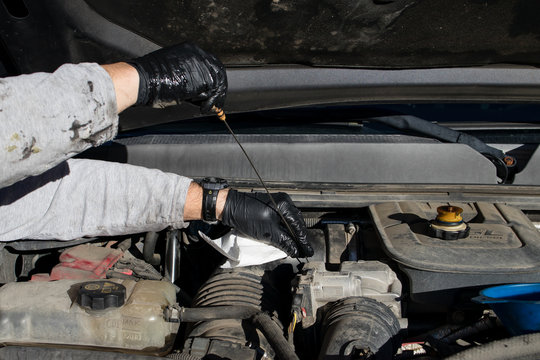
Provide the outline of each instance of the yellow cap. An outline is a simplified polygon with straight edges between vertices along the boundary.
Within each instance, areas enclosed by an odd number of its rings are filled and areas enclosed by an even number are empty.
[[[439,221],[447,223],[453,223],[462,222],[463,218],[461,216],[462,211],[463,213],[463,209],[459,207],[451,206],[441,206],[437,208],[437,212],[438,214],[436,220]]]

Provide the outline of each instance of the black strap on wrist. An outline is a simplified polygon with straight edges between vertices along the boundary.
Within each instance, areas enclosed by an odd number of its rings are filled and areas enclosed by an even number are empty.
[[[216,215],[216,207],[218,195],[220,190],[228,187],[226,180],[219,178],[205,178],[201,181],[201,185],[203,189],[202,206],[202,215],[204,221],[213,222],[217,220]]]

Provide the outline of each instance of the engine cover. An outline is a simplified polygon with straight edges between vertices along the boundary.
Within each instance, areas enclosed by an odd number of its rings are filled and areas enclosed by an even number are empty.
[[[504,283],[529,282],[540,281],[540,234],[531,222],[520,209],[502,204],[474,203],[450,204],[463,208],[463,220],[470,226],[470,232],[467,237],[455,240],[441,240],[430,235],[429,222],[437,216],[437,207],[449,204],[410,202],[374,204],[370,208],[370,212],[383,247],[390,257],[399,263],[402,269],[410,279],[411,294],[415,294],[440,290]]]

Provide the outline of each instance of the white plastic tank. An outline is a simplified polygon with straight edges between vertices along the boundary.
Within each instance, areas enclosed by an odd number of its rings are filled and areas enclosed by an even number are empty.
[[[120,349],[156,355],[163,355],[171,349],[179,326],[179,322],[169,322],[163,312],[175,303],[176,295],[174,287],[170,282],[143,280],[139,281],[110,279],[101,282],[108,282],[108,287],[125,288],[125,296],[120,302],[105,309],[97,310],[103,306],[80,306],[80,289],[83,282],[79,280],[62,280],[50,282],[36,282],[10,283],[0,288],[0,343],[9,344],[49,344]]]

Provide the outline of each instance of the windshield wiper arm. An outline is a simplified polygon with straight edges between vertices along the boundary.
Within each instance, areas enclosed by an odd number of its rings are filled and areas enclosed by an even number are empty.
[[[496,166],[497,172],[497,176],[502,179],[502,183],[506,183],[509,173],[509,168],[515,166],[516,162],[515,158],[506,154],[501,150],[488,145],[479,139],[471,135],[445,127],[417,117],[408,115],[398,115],[394,116],[388,116],[369,118],[369,121],[381,123],[400,130],[412,131],[429,136],[436,139],[448,142],[465,144],[477,151],[487,158]]]

